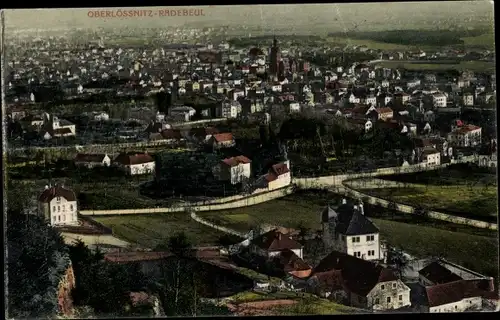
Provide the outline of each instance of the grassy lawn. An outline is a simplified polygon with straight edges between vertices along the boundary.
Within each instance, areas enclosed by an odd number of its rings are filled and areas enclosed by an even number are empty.
[[[497,255],[497,233],[492,231],[479,229],[450,223],[432,220],[426,221],[417,221],[414,216],[406,215],[397,215],[393,218],[388,215],[382,219],[378,218],[372,218],[375,224],[379,227],[382,237],[392,245],[402,247],[411,254],[420,257],[440,254],[451,261],[464,264],[479,272],[488,272],[491,276],[496,275]],[[296,227],[301,223],[308,228],[320,229],[320,218],[319,214],[328,201],[339,202],[339,197],[331,193],[319,192],[315,193],[311,192],[303,192],[254,206],[224,211],[200,212],[199,215],[209,220],[240,231],[247,231],[261,223],[275,224],[287,227]],[[366,204],[365,209],[368,213],[369,209]]]
[[[406,251],[418,257],[439,256],[445,257],[451,261],[462,265],[475,271],[496,277],[498,276],[498,240],[494,238],[472,235],[464,233],[447,231],[425,226],[418,226],[399,222],[377,219],[372,219],[381,231],[381,237],[393,245],[402,247]]]
[[[428,63],[430,64],[422,63],[407,63],[395,61],[385,61],[377,64],[381,66],[388,68],[399,68],[409,70],[417,70],[415,71],[424,70],[438,71],[453,70],[463,71],[468,70],[478,72],[495,71],[495,63],[487,61],[464,61],[457,64],[437,64]]]
[[[496,186],[469,186],[463,185],[447,186],[443,186],[416,184],[412,184],[407,188],[386,188],[364,189],[363,192],[385,199],[392,200],[396,202],[416,206],[420,205],[430,210],[442,211],[448,213],[455,213],[462,216],[490,221],[496,221],[498,215],[497,200],[497,191]]]
[[[224,234],[214,229],[205,226],[193,221],[188,214],[182,213],[173,214],[142,216],[125,216],[91,217],[95,220],[113,229],[113,233],[118,237],[123,239],[149,248],[153,248],[157,245],[166,242],[168,238],[174,235],[178,232],[185,232],[192,243],[196,246],[213,245],[218,244],[218,241]]]

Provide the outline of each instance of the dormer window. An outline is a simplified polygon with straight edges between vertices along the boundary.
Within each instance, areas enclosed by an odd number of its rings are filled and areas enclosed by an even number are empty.
[[[59,201],[57,202],[61,201],[61,197],[58,196],[56,199],[56,201]]]
[[[385,285],[381,285],[381,290],[384,290],[385,289]]]

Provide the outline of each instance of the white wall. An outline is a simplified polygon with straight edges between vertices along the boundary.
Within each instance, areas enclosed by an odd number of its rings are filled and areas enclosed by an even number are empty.
[[[366,260],[381,260],[380,251],[379,234],[377,232],[376,234],[353,236],[346,236],[347,242],[347,254],[354,256],[357,251],[361,254],[356,257]],[[367,236],[373,236],[374,240],[372,241],[367,241]],[[353,239],[357,239],[355,238],[359,238],[359,242],[353,242]],[[369,251],[373,251],[373,255],[369,255]]]
[[[77,201],[68,201],[62,197],[55,197],[48,205],[48,209],[50,216],[50,221],[51,225],[74,225],[78,223],[77,206]]]
[[[127,174],[132,175],[138,175],[150,173],[154,172],[155,168],[155,162],[149,162],[149,163],[130,165],[120,166]]]
[[[480,297],[471,297],[473,298],[468,298],[460,300],[460,301],[439,306],[437,306],[429,308],[429,312],[431,313],[450,312],[463,312],[467,309],[470,308],[474,308],[481,309],[482,307],[482,298]]]
[[[368,305],[371,305],[373,309],[378,310],[386,310],[395,309],[411,305],[410,296],[410,288],[404,284],[400,279],[396,281],[390,281],[377,284],[370,292],[367,296],[368,300]]]

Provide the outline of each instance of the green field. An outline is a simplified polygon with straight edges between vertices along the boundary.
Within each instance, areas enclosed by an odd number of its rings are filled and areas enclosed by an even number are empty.
[[[413,63],[394,61],[385,61],[377,64],[383,67],[390,68],[399,68],[407,70],[413,70],[417,71],[421,70],[438,71],[454,70],[461,71],[465,71],[467,70],[477,72],[489,72],[495,70],[495,63],[487,61],[464,61],[457,64],[449,64],[417,63]]]
[[[492,185],[488,186],[469,186],[463,185],[443,186],[416,184],[410,184],[408,188],[385,188],[363,189],[363,192],[398,203],[407,204],[413,206],[422,206],[430,210],[440,211],[451,214],[455,213],[461,216],[490,221],[496,221],[498,214],[497,202],[498,200],[496,186]]]
[[[184,213],[143,216],[125,216],[93,217],[91,218],[113,229],[113,233],[118,237],[130,242],[135,243],[149,248],[153,248],[159,244],[165,243],[168,238],[174,235],[178,232],[185,232],[193,245],[197,246],[216,245],[224,234],[212,228],[207,227],[192,220],[188,214]]]
[[[317,296],[307,293],[286,292],[266,293],[259,293],[251,291],[244,291],[230,297],[231,301],[238,304],[241,303],[261,301],[272,300],[290,299],[299,301],[294,305],[288,305],[284,307],[276,307],[271,309],[275,312],[272,312],[281,315],[318,315],[341,314],[366,313],[366,310],[362,310],[338,304],[326,299],[318,298]]]
[[[418,257],[426,257],[430,255],[440,255],[455,262],[467,265],[479,272],[485,272],[489,274],[496,275],[492,270],[496,270],[497,261],[496,256],[498,244],[496,239],[497,233],[492,231],[479,229],[438,221],[417,221],[414,216],[403,215],[399,223],[399,217],[395,217],[393,222],[389,217],[383,219],[377,218],[372,218],[375,224],[379,227],[382,237],[392,245],[401,247],[408,252]],[[338,196],[331,194],[321,193],[317,196],[312,193],[296,194],[254,206],[224,211],[202,212],[199,215],[213,222],[242,231],[247,231],[261,223],[274,224],[294,228],[301,224],[307,227],[315,229],[320,229],[320,212],[327,202],[334,200],[338,201]]]
[[[483,48],[487,49],[494,50],[495,46],[495,37],[494,33],[486,33],[481,35],[473,37],[465,37],[461,39],[464,40],[464,45],[467,47],[474,47]]]

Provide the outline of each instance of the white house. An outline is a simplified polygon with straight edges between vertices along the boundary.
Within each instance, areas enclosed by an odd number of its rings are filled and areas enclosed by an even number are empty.
[[[291,177],[290,164],[289,160],[285,160],[272,166],[267,174],[258,179],[257,184],[267,188],[269,190],[273,190],[281,188],[287,186],[291,184]]]
[[[233,119],[238,117],[242,110],[242,108],[241,104],[237,101],[229,101],[227,100],[223,102],[216,108],[216,116],[220,118],[233,118]]]
[[[297,102],[293,102],[288,105],[289,113],[297,113],[301,111],[301,108],[299,103]]]
[[[474,106],[474,95],[471,93],[464,93],[462,96],[463,101],[463,105],[466,106]]]
[[[155,168],[155,162],[152,156],[146,153],[134,153],[130,154],[124,153],[120,153],[113,161],[113,165],[117,167],[123,171],[128,175],[134,175],[149,174],[154,172]]]
[[[439,108],[443,108],[447,107],[447,97],[445,94],[441,93],[436,93],[432,94],[432,100],[434,107]]]
[[[471,125],[465,125],[456,129],[449,133],[447,138],[451,145],[455,147],[473,147],[479,145],[481,142],[481,136],[482,128],[477,126]]]
[[[187,122],[188,121],[196,114],[196,110],[194,108],[187,106],[177,106],[179,107],[174,107],[169,110],[169,114],[172,118]]]
[[[441,164],[441,152],[437,150],[434,148],[425,148],[421,154],[421,162],[426,165],[429,166],[436,166]]]
[[[49,135],[50,138],[55,137],[59,137],[76,136],[76,125],[64,119],[60,119],[52,114],[44,113],[43,120],[43,130],[42,134],[45,136]]]
[[[52,187],[46,186],[45,189],[38,199],[38,208],[39,214],[43,216],[52,225],[78,225],[77,204],[77,199],[74,192],[61,186],[54,186]]]
[[[78,153],[75,158],[74,161],[75,166],[80,166],[85,167],[90,169],[96,167],[106,167],[110,166],[111,162],[111,161],[110,157],[106,154],[88,154]]]
[[[492,301],[498,303],[498,296],[495,292],[494,287],[494,278],[485,276],[456,264],[440,259],[428,264],[418,272],[419,276],[419,284],[425,288],[427,300],[424,306],[423,311],[434,313],[445,312],[459,312],[477,310],[483,309],[484,304]]]
[[[244,156],[240,155],[222,160],[221,162],[214,167],[212,171],[216,179],[224,181],[229,181],[233,184],[242,183],[245,179],[249,179],[251,175],[251,160]]]
[[[385,259],[385,253],[382,249],[380,243],[379,229],[364,215],[364,209],[362,204],[352,206],[344,199],[342,204],[335,210],[327,206],[321,213],[321,218],[323,229],[323,240],[326,247],[361,259],[379,261]]]
[[[93,111],[92,116],[93,120],[98,121],[106,121],[110,119],[109,114],[103,111],[98,112],[98,111],[94,112]]]

